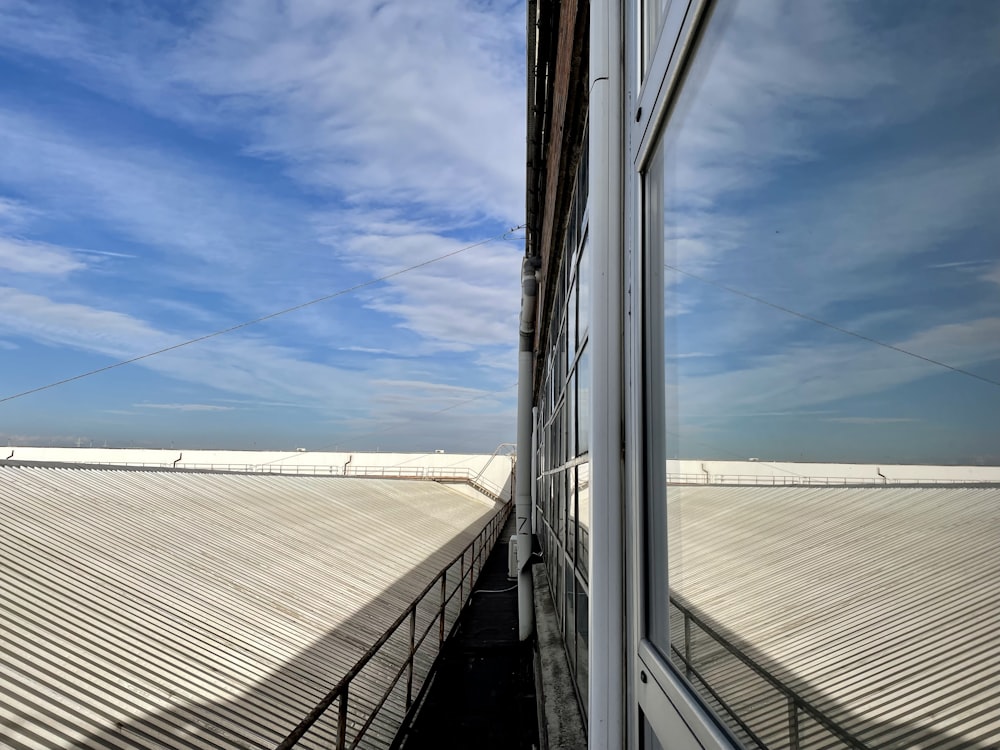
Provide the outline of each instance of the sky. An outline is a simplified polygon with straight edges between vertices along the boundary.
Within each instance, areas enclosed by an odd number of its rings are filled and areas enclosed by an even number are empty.
[[[493,242],[263,323],[0,405],[0,439],[10,444],[213,448],[488,451],[513,438],[520,243],[524,206],[524,3],[463,0],[329,0],[98,3],[0,0],[0,398],[147,353],[360,284],[485,240]]]
[[[668,395],[674,453],[683,457],[1000,465],[1000,57],[1000,5],[974,2],[930,4],[825,1],[761,2],[720,2],[670,121],[661,161],[665,263],[695,276],[665,270]],[[887,344],[896,351],[815,323],[815,319]],[[783,311],[720,287],[724,286],[787,308]]]

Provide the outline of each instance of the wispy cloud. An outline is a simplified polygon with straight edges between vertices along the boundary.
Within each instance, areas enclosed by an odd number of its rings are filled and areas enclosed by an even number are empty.
[[[459,218],[479,214],[509,221],[522,213],[523,168],[509,156],[523,147],[522,126],[509,115],[522,109],[523,76],[519,65],[510,65],[522,43],[522,10],[515,4],[505,11],[448,0],[422,0],[395,4],[367,1],[336,8],[224,3],[172,56],[177,79],[205,95],[220,98],[226,109],[246,118],[254,152],[284,160],[298,179],[344,191],[350,205],[383,206],[418,205]]]
[[[232,411],[236,407],[213,404],[189,403],[137,403],[132,406],[137,408],[189,412],[211,412]]]
[[[136,355],[334,292],[454,250],[520,223],[523,210],[523,10],[520,6],[429,0],[389,4],[369,0],[342,6],[238,1],[180,6],[168,15],[142,1],[113,8],[44,0],[0,3],[0,61],[14,83],[0,108],[0,233],[37,251],[0,253],[0,266],[9,271],[0,294],[0,333],[29,348],[43,345],[59,355],[61,374]],[[295,426],[309,420],[393,424],[410,440],[430,426],[404,426],[416,411],[425,414],[461,401],[460,394],[386,381],[469,384],[469,396],[497,387],[516,334],[519,245],[499,242],[248,330],[144,361],[129,371],[167,376],[176,387],[150,396],[148,404],[221,404],[220,395],[296,409]],[[481,436],[512,416],[508,402],[485,397],[471,405],[482,420],[463,422],[458,407],[441,418],[454,429]],[[173,408],[195,422],[200,412]]]
[[[685,413],[727,415],[732,412],[783,411],[826,404],[843,399],[878,393],[948,371],[920,360],[864,342],[849,341],[809,345],[807,350],[789,344],[772,353],[763,353],[749,358],[746,365],[713,374],[694,376],[684,380],[682,405]],[[972,369],[993,357],[994,353],[983,348],[982,341],[1000,341],[1000,318],[985,318],[966,323],[935,326],[892,344],[962,368]],[[950,378],[966,380],[964,375],[952,374]]]
[[[31,242],[8,237],[0,237],[0,269],[18,273],[37,274],[62,276],[87,267],[71,250],[37,242]]]
[[[905,423],[909,423],[923,421],[915,418],[893,417],[870,417],[857,416],[853,417],[843,417],[827,418],[825,421],[835,422],[848,424],[867,425],[875,425]]]

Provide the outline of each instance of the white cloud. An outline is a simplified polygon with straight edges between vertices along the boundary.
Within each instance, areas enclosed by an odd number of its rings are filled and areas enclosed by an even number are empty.
[[[9,231],[21,228],[25,225],[30,223],[39,216],[39,212],[27,206],[23,202],[0,196],[0,226]]]
[[[0,111],[0,171],[2,182],[51,222],[31,229],[57,227],[60,243],[67,227],[117,240],[104,249],[71,253],[72,261],[101,268],[101,274],[49,274],[49,281],[6,280],[0,292],[0,334],[7,332],[53,346],[124,359],[239,321],[321,296],[452,250],[519,223],[523,208],[523,8],[514,2],[496,8],[455,0],[414,0],[404,3],[221,2],[164,13],[141,2],[89,9],[58,2],[0,2],[0,52],[58,72],[54,77],[98,91],[101,99],[145,110],[92,129],[85,118],[61,117],[60,102],[8,97]],[[462,381],[495,381],[493,361],[517,339],[518,245],[498,242],[235,336],[223,337],[144,361],[139,365],[185,382],[222,390],[261,404],[312,405],[324,415],[399,423],[408,408],[425,415],[476,395],[383,380],[443,383],[462,367]],[[482,415],[472,432],[509,420],[506,400],[486,397],[454,410]],[[183,396],[149,397],[163,405],[216,403],[216,394],[185,391]],[[26,203],[0,203],[0,232],[27,217]],[[355,352],[349,369],[335,366],[338,350]],[[442,423],[466,430],[471,426],[449,410]],[[149,115],[174,121],[165,127],[145,128]],[[187,150],[192,137],[221,148]],[[412,436],[429,427],[417,422],[399,433]],[[112,253],[137,262],[112,263]],[[404,353],[387,363],[382,352]]]
[[[523,8],[516,3],[494,8],[455,0],[411,0],[402,4],[366,0],[345,5],[229,0],[195,12],[178,14],[180,26],[139,3],[114,10],[88,9],[86,14],[58,3],[12,3],[0,10],[0,46],[59,62],[77,82],[181,122],[215,132],[240,130],[250,153],[282,161],[297,179],[339,191],[352,205],[415,205],[452,217],[482,216],[509,221],[523,215],[523,160],[510,157],[523,152]]]
[[[981,278],[986,281],[999,285],[1000,285],[1000,263],[996,263],[993,267],[983,274]]]
[[[854,416],[852,417],[838,417],[828,418],[823,421],[826,421],[849,424],[868,425],[889,424],[917,422],[921,420],[913,418],[895,417],[874,417]]]
[[[247,119],[255,153],[282,158],[298,178],[339,190],[355,205],[418,205],[451,216],[483,215],[510,221],[523,212],[523,163],[510,157],[523,151],[523,73],[510,59],[519,60],[523,34],[522,9],[514,4],[506,13],[451,0],[412,0],[403,4],[369,1],[335,7],[273,4],[254,2],[227,2],[174,53],[172,60],[178,79],[204,94],[222,98],[225,107]]]
[[[232,411],[236,407],[210,404],[194,403],[136,403],[131,406],[138,408],[164,410],[188,412],[209,412]]]
[[[358,435],[383,434],[381,446],[413,447],[432,436],[450,450],[460,449],[462,439],[484,451],[494,435],[507,436],[514,422],[511,391],[495,392],[437,380],[450,368],[426,362],[428,380],[404,379],[396,363],[373,363],[367,370],[346,370],[309,361],[304,352],[245,334],[225,336],[147,359],[135,364],[196,386],[206,386],[241,396],[229,399],[213,398],[218,404],[200,401],[133,403],[132,409],[176,411],[192,415],[262,406],[307,409],[314,420],[335,417],[345,444]],[[120,361],[185,340],[187,334],[167,332],[141,319],[118,312],[55,300],[0,286],[0,334],[9,333],[48,344],[101,354]]]
[[[239,336],[230,335],[146,359],[136,364],[181,380],[232,392],[265,398],[279,396],[330,408],[347,404],[354,410],[364,409],[363,375],[311,362],[301,352],[247,335]],[[0,286],[0,330],[52,345],[99,353],[116,360],[125,360],[184,341],[191,336],[161,330],[147,322],[129,315],[79,304],[62,302]]]
[[[459,255],[390,279],[377,289],[366,294],[366,307],[401,318],[403,326],[427,338],[439,349],[471,350],[494,345],[506,346],[515,339],[520,292],[515,250],[499,242],[473,248]],[[464,247],[469,243],[427,233],[402,235],[358,235],[342,245],[338,255],[353,266],[368,268],[376,276]]]
[[[63,276],[71,272],[83,269],[87,266],[70,250],[43,243],[26,241],[8,237],[0,237],[0,268],[17,273]]]

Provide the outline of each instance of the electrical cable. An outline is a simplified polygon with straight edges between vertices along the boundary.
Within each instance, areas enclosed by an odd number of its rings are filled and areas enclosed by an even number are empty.
[[[336,298],[457,255],[492,242],[504,239],[506,235],[523,227],[523,225],[511,229],[500,235],[474,243],[425,261],[410,266],[303,303],[191,339],[141,355],[111,364],[67,378],[0,398],[0,404],[33,394],[143,360],[251,326],[323,302]]]
[[[512,586],[504,589],[493,590],[483,589],[472,591],[473,595],[478,594],[489,594],[506,593],[514,590],[518,588],[517,584]]]
[[[780,311],[841,333],[920,360],[981,381],[996,386],[1000,386],[1000,381],[995,380],[914,352],[902,348],[836,325],[783,306],[735,288],[681,269],[665,263],[664,267],[677,273]]]

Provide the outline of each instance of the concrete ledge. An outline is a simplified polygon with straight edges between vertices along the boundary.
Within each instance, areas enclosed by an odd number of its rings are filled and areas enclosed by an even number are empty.
[[[544,565],[534,565],[532,569],[534,582],[534,597],[536,628],[536,690],[539,713],[540,742],[542,750],[574,750],[587,748],[585,729],[570,671]]]

